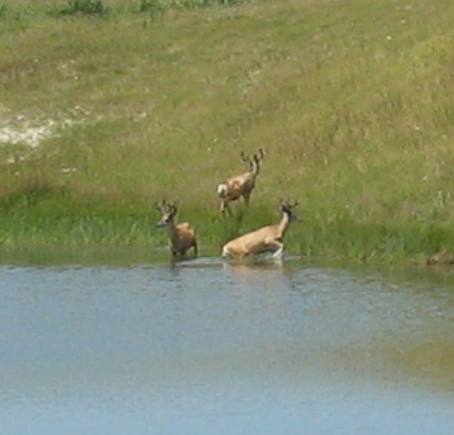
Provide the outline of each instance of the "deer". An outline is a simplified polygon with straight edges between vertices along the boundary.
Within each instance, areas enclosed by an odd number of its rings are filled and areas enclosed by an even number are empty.
[[[256,178],[260,171],[260,164],[264,157],[264,152],[262,148],[259,148],[258,152],[252,155],[251,157],[242,151],[240,154],[241,159],[250,166],[248,171],[240,175],[234,176],[219,184],[217,188],[217,194],[221,200],[220,211],[224,216],[227,209],[229,215],[233,215],[228,203],[234,201],[242,197],[247,207],[249,204],[250,196],[255,186]]]
[[[189,249],[193,247],[194,257],[197,257],[198,252],[198,248],[195,230],[188,222],[177,224],[175,222],[175,217],[178,211],[177,204],[174,202],[170,204],[163,200],[156,204],[156,209],[160,211],[161,215],[161,218],[157,225],[161,227],[166,227],[168,232],[171,252],[173,257],[184,257]]]
[[[245,234],[228,242],[222,249],[222,256],[226,258],[240,258],[269,252],[273,253],[273,258],[280,258],[283,252],[284,246],[283,240],[290,223],[293,221],[299,221],[298,217],[293,213],[293,209],[298,205],[298,202],[291,203],[287,201],[280,201],[279,210],[282,215],[280,222],[276,224],[268,225],[254,231]]]

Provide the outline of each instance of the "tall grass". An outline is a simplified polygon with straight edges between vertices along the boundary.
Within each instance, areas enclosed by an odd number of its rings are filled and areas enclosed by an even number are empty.
[[[134,10],[140,13],[150,13],[153,15],[171,9],[190,9],[213,6],[229,6],[239,4],[247,0],[136,0]]]
[[[102,15],[106,13],[107,9],[104,4],[101,0],[68,0],[66,5],[59,10],[60,15],[73,15],[77,14],[88,15]]]
[[[299,199],[302,223],[289,230],[288,249],[306,254],[347,257],[361,260],[423,258],[444,248],[452,249],[454,142],[453,11],[448,0],[374,1],[351,0],[247,2],[227,8],[167,9],[158,21],[146,22],[129,1],[102,2],[112,13],[102,20],[56,19],[35,5],[33,14],[22,14],[18,25],[7,12],[0,40],[0,85],[3,89],[0,124],[13,129],[38,128],[52,122],[50,132],[34,150],[25,143],[0,145],[0,240],[4,247],[19,244],[165,244],[165,236],[154,227],[153,201],[164,197],[180,201],[182,218],[195,222],[207,252],[216,252],[221,243],[232,236],[279,218],[274,209],[279,196]],[[236,218],[224,222],[217,213],[216,183],[244,169],[238,153],[252,151],[264,146],[267,154],[249,210],[235,203]],[[25,199],[34,186],[47,186],[33,201]],[[14,10],[27,7],[24,0]]]

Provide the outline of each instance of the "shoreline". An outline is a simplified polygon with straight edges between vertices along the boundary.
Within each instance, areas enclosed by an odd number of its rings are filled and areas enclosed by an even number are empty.
[[[77,258],[77,251],[103,253],[115,262],[110,252],[122,251],[137,252],[148,261],[169,257],[167,231],[156,227],[157,217],[151,210],[149,215],[142,208],[133,212],[128,207],[117,215],[111,210],[105,213],[93,211],[86,207],[79,213],[53,211],[48,214],[37,206],[37,210],[3,213],[0,225],[0,258],[14,257],[18,253],[49,252],[57,258],[61,255]],[[438,246],[432,239],[448,240],[441,230],[422,228],[420,235],[411,227],[405,230],[381,223],[355,226],[355,222],[331,222],[330,229],[306,216],[302,222],[292,225],[284,240],[285,252],[290,255],[296,255],[311,261],[316,260],[348,262],[354,264],[425,266],[451,266],[454,262],[453,254],[442,245]],[[264,219],[257,219],[254,212],[249,220],[247,210],[229,219],[223,219],[213,213],[207,217],[196,211],[186,212],[191,218],[187,220],[196,226],[198,237],[201,242],[200,257],[220,257],[222,245],[233,238],[262,226]],[[277,216],[266,223],[273,223],[278,220]],[[205,218],[208,225],[201,224]]]

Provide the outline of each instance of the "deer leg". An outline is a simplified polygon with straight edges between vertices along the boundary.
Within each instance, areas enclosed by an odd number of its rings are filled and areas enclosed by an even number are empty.
[[[221,200],[220,209],[220,211],[223,216],[225,215],[226,203],[224,200]]]
[[[227,201],[226,200],[222,200],[220,210],[223,216],[225,216],[225,212],[227,211],[230,217],[232,214],[232,212]]]
[[[248,193],[244,193],[243,196],[244,201],[247,207],[249,206],[249,203],[251,192],[246,192]]]
[[[270,240],[272,241],[268,241],[267,245],[273,253],[272,257],[276,259],[277,259],[281,258],[283,253],[284,245],[282,242],[275,240]]]
[[[198,245],[196,241],[194,241],[193,244],[194,253],[194,257],[197,257],[198,255]]]
[[[274,259],[278,259],[282,258],[283,253],[284,245],[283,243],[279,243],[280,246],[277,249],[273,254],[272,256]]]

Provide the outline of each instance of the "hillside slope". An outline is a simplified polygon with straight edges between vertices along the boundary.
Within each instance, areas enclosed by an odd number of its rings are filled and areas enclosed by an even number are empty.
[[[207,252],[217,252],[218,246],[230,236],[277,218],[275,210],[278,197],[298,198],[303,222],[289,232],[289,248],[310,255],[325,255],[370,259],[426,256],[453,246],[454,114],[454,10],[450,0],[338,0],[310,1],[273,0],[190,10],[173,9],[156,16],[135,13],[127,0],[106,1],[111,13],[101,17],[72,16],[63,18],[50,13],[46,2],[30,4],[22,0],[0,17],[0,213],[0,245],[9,246],[28,244],[133,244],[164,243],[164,236],[151,225],[157,217],[151,202],[165,197],[180,201],[183,218],[194,221],[203,237]],[[262,146],[267,153],[249,212],[236,203],[236,218],[224,223],[218,218],[215,188],[219,181],[243,169],[239,151],[252,152]]]

